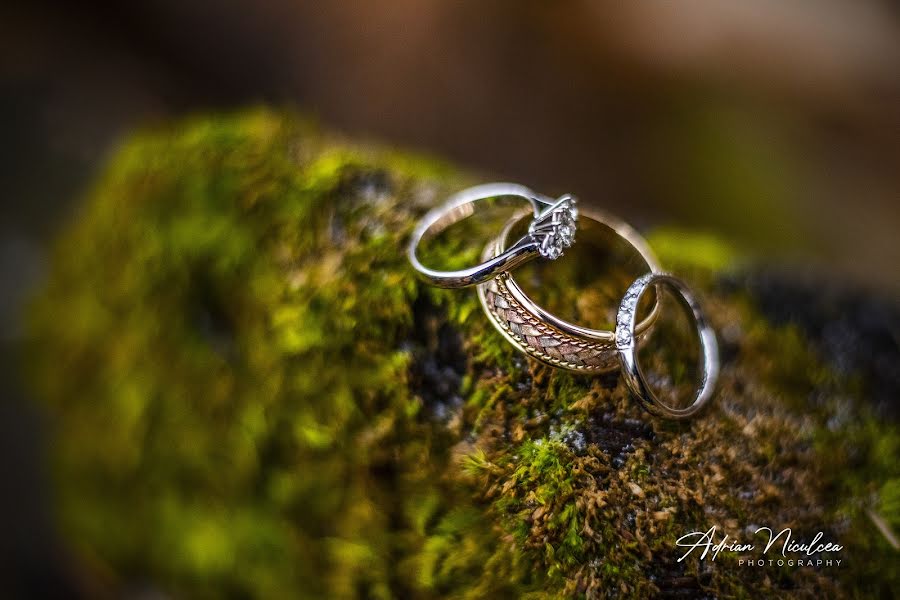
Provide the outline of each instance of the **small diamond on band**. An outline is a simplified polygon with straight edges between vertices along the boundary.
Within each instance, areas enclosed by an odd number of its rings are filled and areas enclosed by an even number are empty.
[[[616,332],[616,341],[617,347],[626,347],[630,345],[632,341],[632,335],[627,326],[620,326]]]

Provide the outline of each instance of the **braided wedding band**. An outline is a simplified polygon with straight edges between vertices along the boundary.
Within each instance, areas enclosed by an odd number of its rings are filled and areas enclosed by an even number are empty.
[[[618,366],[615,345],[611,343],[578,339],[540,320],[527,310],[509,291],[507,284],[509,277],[505,274],[478,286],[478,295],[484,309],[495,326],[508,341],[521,351],[549,365],[575,371],[594,372],[609,372]]]
[[[522,290],[508,271],[478,286],[477,290],[482,307],[501,334],[519,350],[540,361],[555,367],[580,372],[601,373],[615,370],[619,365],[614,333],[610,331],[585,328],[560,319],[534,303]],[[628,225],[598,211],[582,211],[582,217],[607,227],[630,244],[639,254],[651,272],[658,271],[657,261],[643,238]],[[502,252],[511,229],[522,217],[518,216],[509,221],[498,238],[486,246],[483,259]],[[636,336],[639,342],[647,337],[659,311],[657,303],[646,318],[636,325]]]

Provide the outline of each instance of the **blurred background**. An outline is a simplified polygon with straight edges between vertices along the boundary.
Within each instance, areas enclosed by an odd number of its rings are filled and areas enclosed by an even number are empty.
[[[447,158],[487,178],[522,182],[550,195],[569,191],[644,228],[662,225],[709,231],[768,261],[895,299],[900,295],[900,68],[900,4],[882,0],[826,0],[734,2],[699,0],[690,3],[500,2],[442,2],[432,0],[317,2],[298,0],[204,2],[91,0],[79,3],[40,0],[0,5],[0,183],[0,334],[7,401],[0,407],[0,476],[11,493],[0,495],[1,563],[31,589],[66,585],[66,573],[48,577],[46,566],[56,564],[48,484],[40,474],[42,435],[39,414],[26,403],[15,378],[21,306],[43,274],[47,245],[76,210],[84,189],[123,136],[135,128],[187,114],[263,103],[296,107],[337,131]]]

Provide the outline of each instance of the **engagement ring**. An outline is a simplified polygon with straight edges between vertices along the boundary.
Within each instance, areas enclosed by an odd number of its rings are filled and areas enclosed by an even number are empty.
[[[578,216],[575,198],[567,194],[554,201],[521,185],[506,183],[494,183],[471,187],[454,195],[444,204],[426,214],[414,230],[408,248],[408,259],[420,276],[433,285],[448,288],[466,287],[483,282],[540,256],[553,260],[562,256],[564,250],[574,243]],[[533,216],[527,234],[503,252],[486,260],[479,265],[456,271],[442,271],[427,267],[421,263],[417,255],[417,249],[421,243],[437,235],[450,226],[474,214],[476,202],[508,197],[523,199],[531,204]]]

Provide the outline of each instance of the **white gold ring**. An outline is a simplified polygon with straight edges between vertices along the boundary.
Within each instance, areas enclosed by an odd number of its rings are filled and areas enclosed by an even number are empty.
[[[649,273],[636,280],[629,288],[622,301],[618,312],[615,339],[625,382],[630,391],[651,414],[672,419],[682,419],[690,417],[700,410],[712,397],[719,370],[718,346],[715,334],[694,294],[683,281],[667,273]],[[657,299],[660,286],[666,286],[672,289],[680,302],[691,314],[695,322],[700,342],[703,366],[696,396],[691,404],[684,408],[675,408],[662,403],[647,383],[637,358],[637,346],[635,342],[635,317],[641,296],[652,285],[657,286]]]
[[[414,230],[408,248],[409,261],[420,276],[433,285],[448,288],[466,287],[483,282],[540,256],[553,260],[560,257],[565,249],[574,243],[578,215],[576,199],[570,195],[564,195],[555,200],[539,194],[524,186],[510,183],[493,183],[475,186],[454,194],[443,204],[425,215]],[[531,204],[533,215],[527,234],[503,252],[486,260],[479,265],[456,271],[442,271],[427,267],[421,263],[417,255],[417,249],[422,242],[437,235],[451,225],[474,214],[476,202],[504,197],[522,198]]]

